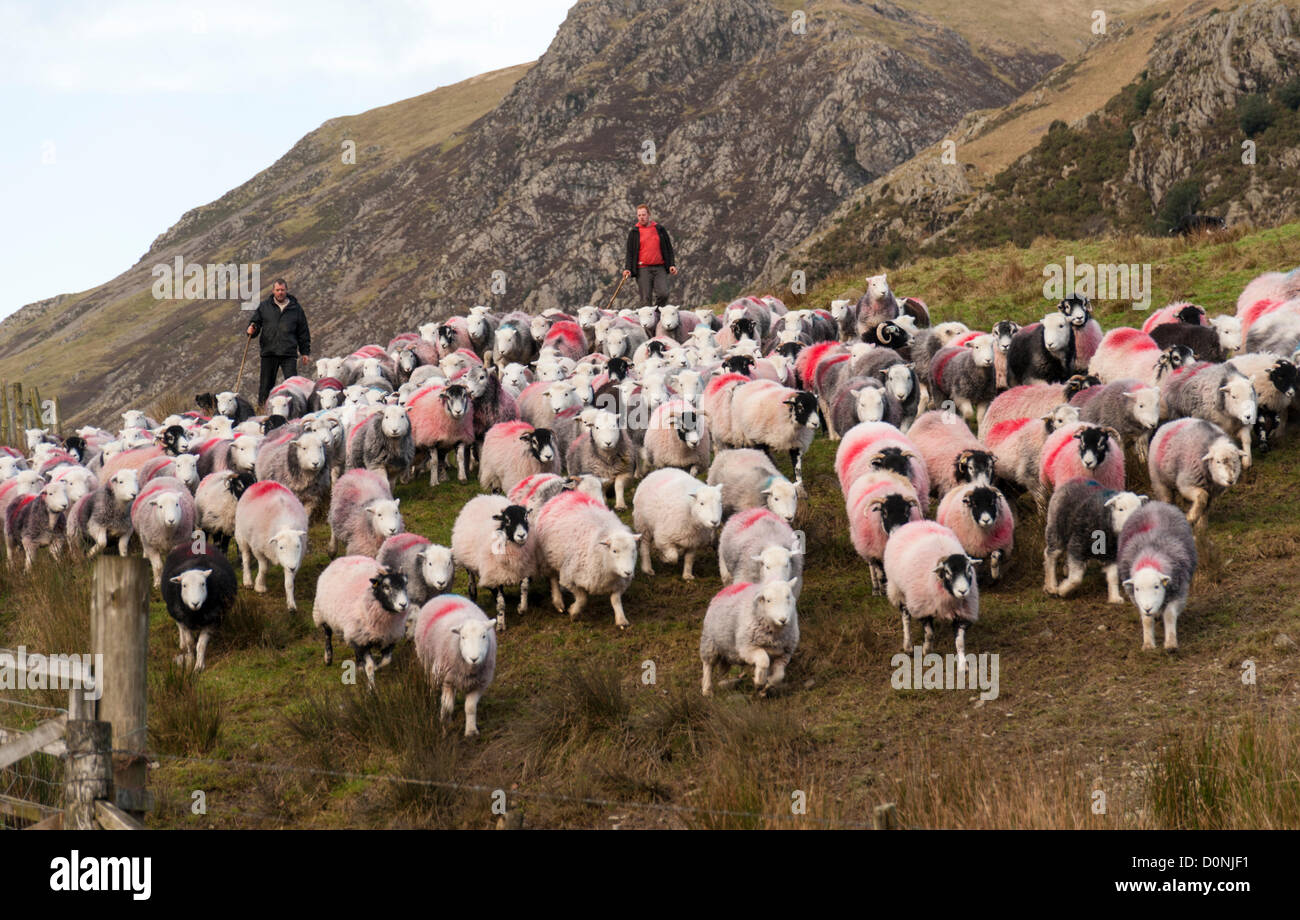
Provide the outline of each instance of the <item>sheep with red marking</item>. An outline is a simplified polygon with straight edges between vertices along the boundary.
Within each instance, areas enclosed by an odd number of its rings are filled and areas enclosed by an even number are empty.
[[[909,482],[927,509],[930,492],[930,482],[924,459],[914,443],[897,429],[883,422],[859,424],[849,431],[839,443],[834,464],[842,494],[848,495],[849,488],[858,477],[870,471],[887,471]]]
[[[968,483],[991,485],[995,472],[995,456],[970,431],[964,421],[951,412],[929,411],[917,418],[907,435],[924,460],[932,489],[941,497],[960,485]]]
[[[433,597],[448,592],[454,580],[455,568],[452,550],[448,547],[432,543],[429,539],[414,533],[404,532],[393,535],[384,541],[376,557],[380,565],[389,571],[406,575],[407,592],[412,604],[421,605]]]
[[[1138,609],[1143,627],[1143,649],[1155,649],[1154,626],[1157,614],[1163,619],[1164,649],[1172,651],[1178,648],[1176,627],[1178,618],[1184,609],[1197,565],[1197,553],[1192,528],[1175,507],[1162,502],[1149,502],[1129,517],[1120,535],[1117,559],[1120,579],[1128,595]]]
[[[962,417],[977,422],[984,416],[989,404],[996,397],[995,354],[996,341],[991,335],[981,334],[959,345],[953,345],[940,349],[931,360],[929,382],[932,403],[940,399],[951,400]]]
[[[1121,327],[1107,331],[1090,363],[1088,371],[1105,383],[1128,378],[1135,378],[1149,385],[1157,385],[1163,376],[1171,370],[1194,360],[1192,351],[1184,346],[1172,346],[1168,349],[1162,349],[1149,334],[1127,327]]]
[[[1014,522],[1009,505],[1001,492],[986,484],[968,483],[954,488],[945,495],[936,512],[936,521],[950,529],[957,537],[967,555],[983,562],[989,581],[998,581],[1014,547]]]
[[[236,510],[235,537],[243,567],[243,583],[246,588],[252,583],[255,593],[267,592],[265,577],[271,565],[280,565],[283,569],[287,608],[292,612],[297,610],[294,588],[296,574],[306,556],[307,546],[308,520],[305,509],[291,490],[273,481],[262,481],[250,486],[239,499]],[[256,581],[251,578],[251,563],[256,558],[258,569]]]
[[[244,491],[256,481],[251,475],[230,470],[223,470],[204,477],[195,493],[196,526],[204,531],[208,540],[218,544],[223,552],[227,551],[234,534],[237,504]]]
[[[304,506],[310,519],[319,505],[326,501],[330,491],[331,479],[325,442],[318,433],[297,431],[294,427],[285,426],[263,439],[258,449],[254,470],[257,480],[273,480],[289,488]]]
[[[1250,378],[1230,365],[1200,362],[1175,369],[1163,378],[1160,385],[1161,401],[1166,415],[1171,418],[1196,417],[1212,422],[1240,442],[1243,453],[1243,467],[1247,469],[1251,466],[1251,436],[1258,413],[1257,398]]]
[[[600,480],[593,476],[565,476],[549,473],[538,473],[521,480],[507,495],[511,504],[523,505],[527,510],[530,522],[535,524],[537,514],[547,501],[564,491],[577,490],[604,504],[604,487]]]
[[[506,608],[504,588],[517,586],[519,590],[518,614],[527,613],[529,584],[536,571],[537,541],[531,537],[526,510],[523,506],[511,504],[504,495],[480,495],[466,503],[456,517],[451,536],[452,553],[456,564],[465,569],[469,578],[469,596],[475,600],[480,587],[493,592],[496,598],[497,628],[504,631]]]
[[[796,533],[786,521],[765,508],[754,508],[731,516],[718,539],[718,556],[720,577],[727,583],[746,582],[760,583],[795,580],[794,591],[797,598],[801,591],[805,549],[802,535]]]
[[[1300,269],[1294,269],[1289,272],[1266,272],[1249,282],[1238,297],[1235,314],[1241,321],[1243,333],[1248,334],[1251,327],[1262,317],[1276,310],[1284,304],[1300,299]],[[1247,346],[1249,351],[1260,350]]]
[[[903,650],[912,652],[911,620],[920,620],[924,629],[923,654],[930,654],[933,644],[933,623],[936,619],[953,627],[958,674],[964,674],[968,667],[965,651],[965,633],[979,619],[979,592],[972,559],[965,552],[956,535],[948,527],[929,521],[917,521],[902,525],[891,536],[883,557],[889,601],[900,611],[903,628]]]
[[[393,498],[386,477],[374,471],[355,468],[343,475],[333,489],[329,511],[329,521],[331,532],[328,549],[331,556],[335,554],[340,542],[346,547],[347,554],[375,556],[384,541],[404,529],[400,508],[400,500]]]
[[[881,380],[874,377],[854,376],[842,382],[834,395],[827,418],[828,433],[832,440],[839,440],[843,433],[858,423],[882,421],[898,427],[903,423],[903,406]]]
[[[635,575],[640,535],[632,532],[601,502],[579,491],[563,491],[544,505],[537,516],[536,533],[540,573],[550,577],[552,604],[562,614],[565,608],[562,590],[569,590],[575,597],[568,611],[571,619],[575,621],[585,608],[591,595],[609,595],[618,628],[625,629],[630,625],[623,610],[622,597]]]
[[[327,667],[333,663],[333,641],[335,634],[351,646],[357,663],[363,664],[369,687],[374,690],[376,671],[390,663],[394,647],[405,636],[407,616],[412,612],[406,589],[406,575],[388,571],[370,556],[348,555],[334,560],[323,570],[318,579],[312,614],[314,624],[322,630],[325,644],[324,663]]]
[[[648,471],[664,468],[686,469],[693,477],[708,465],[712,452],[712,440],[704,415],[686,400],[672,400],[657,407],[651,414],[641,449],[641,467]]]
[[[404,476],[410,471],[414,458],[414,446],[410,421],[406,409],[399,405],[384,405],[368,417],[356,424],[348,434],[346,445],[346,469],[363,468],[384,473],[389,479],[391,485],[395,483],[399,475]],[[303,462],[300,453],[299,466]]]
[[[496,424],[485,435],[479,470],[479,484],[484,491],[510,492],[521,480],[538,473],[559,473],[561,463],[558,447],[551,431],[545,428],[538,429],[523,420]]]
[[[1133,446],[1140,460],[1145,462],[1147,446],[1151,435],[1159,423],[1160,411],[1160,391],[1134,378],[1126,378],[1114,381],[1101,387],[1090,388],[1075,395],[1070,402],[1079,409],[1080,421],[1112,428],[1120,435],[1122,442]]]
[[[744,445],[743,434],[734,427],[732,405],[735,392],[738,387],[750,382],[748,376],[732,373],[725,373],[713,377],[708,382],[700,399],[700,408],[709,420],[710,433],[715,446],[728,447],[739,447]]]
[[[900,307],[897,299],[890,288],[885,273],[866,278],[866,290],[856,305],[854,332],[856,338],[865,342],[880,324],[896,319],[900,314]]]
[[[790,389],[770,381],[753,381],[736,387],[731,403],[733,435],[740,435],[744,447],[762,447],[770,451],[787,451],[791,459],[796,483],[802,482],[802,460],[820,424],[816,397],[810,392]]]
[[[153,572],[154,588],[160,588],[163,563],[174,547],[180,542],[188,542],[194,529],[196,513],[194,499],[183,482],[173,477],[158,477],[144,486],[132,503],[131,516],[133,531],[140,540],[145,558],[149,561]]]
[[[996,423],[983,440],[994,454],[996,475],[1025,489],[1034,500],[1040,511],[1045,511],[1049,492],[1039,476],[1044,446],[1048,438],[1059,429],[1079,422],[1079,411],[1077,407],[1062,405],[1040,418],[1018,418]]]
[[[416,393],[407,404],[416,459],[427,455],[430,474],[430,484],[436,486],[442,481],[446,455],[454,450],[457,456],[458,480],[467,482],[468,450],[475,442],[473,424],[472,401],[468,390],[464,385],[452,383],[445,386],[430,386]]]
[[[667,468],[654,471],[645,477],[637,488],[633,503],[633,526],[641,535],[639,546],[642,573],[653,576],[652,555],[657,553],[662,560],[671,565],[683,558],[683,580],[694,580],[693,567],[696,555],[701,550],[711,547],[722,520],[723,507],[721,487],[706,485],[681,469]]]
[[[1083,423],[1076,423],[1059,428],[1051,433],[1044,442],[1039,473],[1040,482],[1049,491],[1074,478],[1092,478],[1106,487],[1120,491],[1124,489],[1125,477],[1123,448],[1118,434],[1114,429]]]
[[[14,566],[17,547],[21,544],[25,557],[25,569],[30,570],[39,547],[47,546],[55,559],[59,558],[61,549],[66,541],[66,514],[70,506],[66,484],[56,480],[43,484],[39,492],[19,496],[9,504],[3,518],[3,529],[9,566]]]
[[[883,565],[884,553],[891,535],[896,529],[909,522],[921,520],[924,516],[920,498],[909,482],[886,471],[869,471],[855,478],[845,496],[846,513],[849,521],[851,542],[859,556],[867,562],[872,584],[872,594],[877,596],[884,593],[886,578]]]
[[[1175,492],[1191,503],[1186,519],[1193,525],[1200,525],[1204,522],[1210,501],[1239,481],[1244,461],[1244,454],[1221,428],[1209,421],[1193,418],[1184,418],[1167,423],[1159,428],[1152,439],[1148,464],[1152,490],[1159,501],[1173,503]]]
[[[637,449],[615,413],[602,410],[588,410],[593,413],[589,420],[584,419],[583,431],[572,441],[565,455],[564,469],[571,475],[595,475],[608,488],[612,487],[615,498],[614,509],[620,511],[626,509],[626,490],[637,472]]]
[[[754,669],[754,685],[760,697],[765,697],[782,682],[786,668],[798,645],[799,630],[794,579],[756,584],[740,582],[722,589],[710,602],[703,624],[700,643],[700,656],[703,667],[702,692],[704,696],[712,696],[713,674],[717,665],[752,665]]]
[[[1289,410],[1294,403],[1300,376],[1295,364],[1288,359],[1271,354],[1248,353],[1231,359],[1228,364],[1249,378],[1256,393],[1258,412],[1270,411],[1276,414],[1278,422],[1275,438],[1281,438],[1285,432]]]
[[[497,643],[493,621],[470,600],[456,595],[445,595],[429,600],[416,615],[413,635],[418,660],[434,688],[441,691],[440,717],[445,723],[454,712],[456,693],[464,693],[465,737],[478,737],[477,710],[480,699],[493,680],[496,665]]]
[[[977,436],[984,441],[994,426],[1006,421],[1023,418],[1040,418],[1054,411],[1059,406],[1067,404],[1084,388],[1089,378],[1077,376],[1062,384],[1033,384],[1014,387],[999,394],[992,402],[977,428]]]

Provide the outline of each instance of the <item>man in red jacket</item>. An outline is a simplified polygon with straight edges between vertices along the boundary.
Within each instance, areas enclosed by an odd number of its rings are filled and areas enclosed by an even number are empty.
[[[625,278],[636,272],[642,305],[651,305],[651,294],[653,289],[655,307],[668,304],[668,276],[677,274],[671,240],[665,227],[651,221],[648,205],[640,203],[637,207],[637,224],[629,231],[625,268],[623,274]]]

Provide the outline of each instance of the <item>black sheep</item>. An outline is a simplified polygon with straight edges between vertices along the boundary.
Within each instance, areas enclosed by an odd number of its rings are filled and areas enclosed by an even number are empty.
[[[1213,326],[1194,325],[1186,322],[1160,324],[1152,329],[1150,335],[1162,350],[1172,345],[1184,345],[1191,348],[1197,361],[1222,362],[1227,358],[1223,351],[1218,332]]]
[[[221,624],[234,603],[237,587],[235,573],[229,561],[212,546],[206,546],[203,553],[195,553],[191,544],[181,544],[170,553],[164,564],[161,581],[161,593],[169,615],[178,623],[181,653],[176,659],[177,664],[192,665],[197,672],[205,667],[206,651],[212,634]]]

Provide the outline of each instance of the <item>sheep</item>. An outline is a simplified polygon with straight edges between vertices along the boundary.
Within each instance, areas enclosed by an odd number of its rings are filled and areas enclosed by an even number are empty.
[[[160,588],[163,565],[166,557],[177,544],[190,538],[193,532],[196,514],[193,497],[183,483],[173,477],[159,477],[141,488],[131,507],[131,519],[133,530],[142,545],[145,558],[149,561],[153,572],[154,588]]]
[[[799,488],[780,473],[767,456],[759,451],[751,449],[719,450],[711,464],[706,481],[708,485],[722,485],[724,518],[742,510],[765,507],[788,522],[793,522],[797,511]]]
[[[376,556],[384,540],[404,530],[399,500],[393,498],[385,476],[375,471],[359,469],[346,472],[334,487],[331,498],[328,518],[331,530],[328,551],[332,557],[341,542],[347,554]]]
[[[1162,405],[1170,418],[1194,417],[1213,422],[1241,443],[1243,454],[1242,465],[1245,470],[1251,466],[1251,434],[1257,415],[1257,398],[1250,378],[1231,366],[1201,362],[1177,368],[1164,377],[1160,385]]]
[[[280,565],[283,569],[287,609],[294,614],[297,610],[294,589],[296,575],[307,553],[308,517],[300,501],[287,487],[272,481],[260,481],[247,488],[239,499],[236,507],[235,538],[242,564],[244,587],[252,586],[257,593],[267,593],[265,574],[272,565]],[[251,564],[255,558],[258,566],[256,582],[251,577]]]
[[[1280,438],[1285,432],[1288,411],[1294,402],[1300,375],[1295,364],[1291,361],[1276,355],[1249,353],[1230,359],[1227,363],[1250,379],[1257,396],[1257,411],[1261,414],[1267,410],[1275,414],[1277,420],[1276,437]]]
[[[832,399],[827,418],[828,433],[832,440],[838,440],[844,432],[860,422],[883,421],[897,427],[903,423],[903,406],[889,388],[876,377],[856,376],[843,381]]]
[[[273,480],[289,488],[304,506],[310,520],[314,515],[317,507],[325,501],[332,485],[324,440],[319,433],[298,431],[287,426],[262,441],[258,449],[254,470],[257,480]]]
[[[931,360],[929,382],[932,402],[938,396],[950,398],[964,419],[978,422],[986,412],[988,405],[996,395],[995,358],[996,339],[986,333],[968,341],[962,346],[949,346],[939,350]]]
[[[495,341],[495,333],[499,323],[499,318],[492,314],[486,306],[476,306],[471,309],[466,319],[466,328],[470,338],[472,350],[486,363],[493,361],[492,347]]]
[[[1156,327],[1167,324],[1181,324],[1205,326],[1211,325],[1204,309],[1188,302],[1175,302],[1154,311],[1146,320],[1141,327],[1141,331],[1151,335]]]
[[[196,517],[196,526],[205,532],[208,539],[219,544],[223,553],[227,551],[234,535],[237,503],[244,491],[256,481],[251,475],[230,470],[223,470],[204,477],[195,493]]]
[[[333,639],[335,631],[352,647],[356,661],[363,664],[369,687],[374,690],[376,670],[389,664],[395,645],[404,637],[410,605],[406,590],[406,575],[387,571],[372,556],[348,555],[333,560],[318,577],[312,614],[313,622],[324,634],[324,663],[327,667],[333,663]]]
[[[896,429],[882,422],[859,424],[845,434],[836,452],[834,466],[842,493],[847,495],[854,480],[865,473],[875,470],[887,471],[909,482],[919,498],[927,507],[930,493],[930,482],[924,459],[912,441]]]
[[[511,504],[506,497],[498,495],[480,495],[467,502],[455,518],[451,538],[451,546],[454,562],[466,570],[469,580],[468,595],[474,600],[480,588],[485,588],[496,594],[497,630],[505,630],[506,601],[503,588],[519,585],[519,615],[527,613],[529,583],[536,570],[536,539],[530,539],[530,527],[524,506]]]
[[[1088,561],[1095,560],[1102,566],[1108,585],[1108,602],[1114,604],[1123,604],[1116,560],[1119,536],[1128,519],[1148,498],[1131,492],[1109,489],[1092,479],[1076,478],[1062,484],[1053,494],[1048,507],[1045,529],[1043,590],[1047,594],[1066,598],[1082,583]],[[1067,576],[1063,581],[1058,578],[1058,565],[1065,557]]]
[[[1007,378],[1009,384],[1065,382],[1074,372],[1075,360],[1075,343],[1072,323],[1060,312],[1046,315],[1041,321],[1024,327],[1015,334],[1007,354],[1008,368]]]
[[[271,390],[266,402],[266,411],[272,415],[281,415],[288,419],[296,419],[305,414],[312,387],[311,382],[305,378],[295,376],[288,379]]]
[[[1037,384],[1016,386],[999,394],[990,404],[983,418],[977,427],[977,435],[980,440],[985,441],[993,427],[1006,421],[1024,418],[1040,418],[1062,405],[1067,404],[1083,389],[1090,378],[1075,376],[1063,384]]]
[[[1049,435],[1043,445],[1038,479],[1046,490],[1051,490],[1073,478],[1079,477],[1095,479],[1104,486],[1118,491],[1124,489],[1125,477],[1124,457],[1120,437],[1114,429],[1083,423],[1076,423],[1058,428]]]
[[[627,432],[620,426],[618,417],[610,412],[598,410],[593,420],[569,446],[565,459],[565,470],[572,475],[590,474],[599,477],[607,488],[612,485],[615,497],[615,510],[626,510],[625,490],[637,472],[637,453]]]
[[[715,376],[709,380],[700,399],[700,409],[708,417],[711,436],[715,446],[735,447],[742,446],[743,438],[736,431],[732,423],[732,404],[735,391],[740,386],[749,382],[748,378],[740,374],[726,373]]]
[[[637,559],[637,544],[642,535],[632,532],[601,502],[579,491],[563,491],[548,501],[537,514],[536,535],[539,552],[539,574],[549,575],[552,603],[558,612],[564,613],[563,588],[575,595],[569,613],[571,620],[576,620],[592,594],[609,594],[617,628],[624,629],[630,625],[623,610],[622,597],[634,577]]]
[[[91,557],[106,548],[110,539],[117,540],[118,555],[126,556],[133,531],[131,507],[140,490],[138,471],[134,469],[122,469],[105,477],[96,491],[84,507],[86,516],[84,525],[78,520],[80,531],[88,536],[94,544],[87,556]]]
[[[233,606],[237,591],[236,573],[224,554],[210,545],[201,552],[196,552],[190,544],[182,542],[169,553],[162,568],[161,595],[168,613],[177,624],[180,653],[174,660],[177,665],[192,667],[195,672],[205,670],[206,652],[211,638]]]
[[[508,493],[522,480],[533,474],[546,472],[559,473],[560,459],[552,432],[545,428],[538,429],[524,421],[511,421],[495,424],[485,435],[479,470],[479,485],[485,491],[499,491]]]
[[[990,583],[998,581],[1014,547],[1014,522],[1010,508],[1003,494],[991,486],[969,482],[948,492],[940,503],[935,516],[937,522],[949,528],[957,537],[967,555],[984,563],[981,574],[986,573]]]
[[[9,566],[14,565],[17,546],[21,544],[25,557],[25,569],[30,570],[39,546],[48,546],[53,557],[57,559],[66,540],[66,516],[70,503],[66,484],[56,480],[43,484],[38,493],[22,495],[10,502],[4,515],[3,528]]]
[[[1197,567],[1197,553],[1192,528],[1176,507],[1162,502],[1149,502],[1130,516],[1119,537],[1118,574],[1125,591],[1138,609],[1143,627],[1143,649],[1155,649],[1154,626],[1157,612],[1163,617],[1164,649],[1171,651],[1178,648],[1176,628],[1177,619],[1185,607],[1188,593]]]
[[[1245,334],[1245,351],[1250,352],[1267,352],[1281,354],[1291,354],[1300,344],[1300,298],[1281,304],[1271,311],[1261,316],[1251,324]]]
[[[966,424],[951,412],[931,411],[920,415],[908,431],[908,437],[924,460],[931,487],[940,498],[959,485],[967,483],[991,485],[995,472],[995,457],[970,431]]]
[[[1175,492],[1192,503],[1186,515],[1188,522],[1198,527],[1203,524],[1210,501],[1238,481],[1243,468],[1244,454],[1221,427],[1202,419],[1186,418],[1170,422],[1158,428],[1152,439],[1148,463],[1152,491],[1160,502],[1173,503]]]
[[[346,464],[347,469],[362,467],[384,473],[389,477],[390,487],[394,485],[399,474],[406,474],[414,461],[414,443],[412,438],[410,421],[406,409],[398,405],[385,405],[378,411],[354,426],[348,437]]]
[[[519,482],[507,495],[511,504],[525,505],[530,522],[535,523],[537,514],[547,501],[561,492],[576,489],[603,503],[605,502],[603,485],[599,479],[591,475],[569,477],[548,473],[541,473],[527,477]]]
[[[549,427],[558,413],[581,404],[576,388],[571,381],[543,381],[539,380],[525,388],[517,398],[518,418],[537,427]]]
[[[995,455],[995,475],[1028,491],[1040,510],[1045,510],[1047,505],[1047,490],[1039,478],[1043,448],[1048,437],[1058,429],[1079,422],[1079,411],[1077,407],[1062,405],[1040,418],[1018,418],[996,423],[984,438],[984,442]]]
[[[930,377],[930,364],[933,357],[938,351],[949,345],[957,338],[970,332],[966,325],[958,322],[946,322],[921,331],[912,341],[910,349],[913,368],[922,388],[927,390],[922,401],[928,405],[928,388],[927,383]]]
[[[496,424],[513,421],[519,419],[519,412],[514,393],[503,385],[502,377],[495,366],[485,371],[481,368],[473,368],[462,377],[470,391],[472,406],[472,424],[476,439],[474,447],[476,457],[481,454],[483,439],[488,431]]]
[[[866,341],[868,336],[882,323],[895,319],[900,315],[899,303],[888,284],[886,275],[882,274],[866,278],[866,291],[858,301],[855,312],[854,336],[860,340]]]
[[[703,413],[687,400],[673,400],[657,406],[651,414],[641,449],[640,464],[643,469],[649,471],[665,468],[686,469],[693,477],[708,464],[712,451],[712,440]]]
[[[1089,298],[1077,293],[1072,293],[1058,304],[1058,311],[1069,320],[1071,326],[1075,353],[1071,368],[1072,372],[1082,372],[1086,370],[1103,337],[1101,326],[1093,317]]]
[[[654,471],[645,477],[636,490],[633,503],[633,526],[642,536],[639,542],[641,570],[645,575],[654,575],[651,556],[656,553],[668,564],[674,564],[683,557],[682,579],[694,581],[693,566],[697,552],[711,546],[722,519],[722,490],[720,486],[708,486],[680,469],[668,468]]]
[[[430,473],[430,485],[436,486],[441,482],[447,453],[453,450],[457,452],[458,480],[467,482],[468,450],[475,442],[473,424],[472,401],[465,385],[452,383],[445,386],[431,386],[418,392],[407,405],[416,457],[428,454],[428,466]]]
[[[816,397],[810,392],[790,389],[770,381],[754,381],[738,386],[734,391],[731,407],[733,433],[741,436],[741,447],[759,446],[769,451],[785,450],[790,454],[796,484],[802,481],[802,460],[820,424]]]
[[[1114,429],[1119,435],[1122,443],[1133,445],[1140,460],[1145,463],[1147,446],[1151,435],[1159,423],[1160,411],[1159,390],[1134,378],[1121,378],[1103,386],[1082,391],[1071,399],[1070,404],[1079,408],[1079,421]]]
[[[495,675],[497,640],[491,619],[471,601],[456,595],[446,595],[429,600],[415,616],[413,635],[417,657],[434,688],[441,689],[440,717],[445,723],[454,712],[456,692],[464,693],[465,737],[478,737],[477,710],[479,701]]]
[[[924,518],[921,502],[910,482],[887,471],[871,470],[855,478],[845,496],[846,513],[849,523],[851,541],[857,554],[867,562],[872,584],[872,594],[878,596],[885,592],[885,576],[883,565],[884,551],[890,536],[896,529],[906,523]]]
[[[904,651],[912,651],[911,620],[918,619],[924,626],[923,654],[930,654],[933,642],[933,619],[951,623],[954,630],[958,674],[965,674],[969,666],[965,652],[965,633],[979,617],[979,590],[973,567],[979,562],[967,556],[955,534],[948,527],[929,521],[917,521],[902,525],[891,536],[885,549],[884,566],[889,601],[899,609],[902,618]]]
[[[227,417],[235,424],[239,424],[255,415],[255,409],[249,400],[231,391],[223,391],[215,395],[215,413]]]
[[[700,656],[703,668],[701,688],[704,696],[713,696],[713,672],[717,665],[752,665],[754,669],[754,685],[760,697],[765,697],[782,682],[786,668],[798,645],[799,633],[795,579],[758,584],[739,582],[724,588],[715,595],[708,607],[701,631]]]
[[[1168,371],[1194,360],[1192,350],[1178,344],[1163,350],[1149,334],[1127,327],[1120,327],[1107,332],[1089,364],[1088,372],[1106,383],[1121,379],[1135,378],[1149,385],[1155,386]]]
[[[1018,323],[1010,320],[1003,320],[994,324],[991,331],[996,343],[995,356],[995,388],[1000,392],[1008,387],[1007,374],[1007,356],[1012,341],[1016,333],[1020,331],[1021,327]]]
[[[455,565],[450,547],[434,544],[425,537],[404,531],[387,538],[381,546],[376,558],[380,565],[389,571],[405,574],[407,591],[411,603],[419,606],[436,596],[450,591],[455,575]],[[408,625],[412,625],[414,620],[408,620]]]

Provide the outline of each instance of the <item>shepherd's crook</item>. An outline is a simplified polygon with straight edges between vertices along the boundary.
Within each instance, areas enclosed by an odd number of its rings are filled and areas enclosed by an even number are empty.
[[[246,338],[246,343],[237,379],[236,387],[234,389],[235,393],[240,393],[240,382],[241,382],[248,349],[251,342],[252,336],[249,334]]]
[[[616,289],[605,309],[607,311],[609,310],[613,303],[623,284],[627,279],[628,276],[622,276]]]

